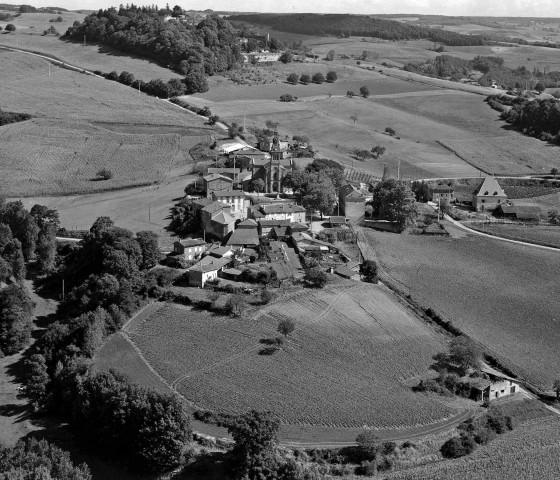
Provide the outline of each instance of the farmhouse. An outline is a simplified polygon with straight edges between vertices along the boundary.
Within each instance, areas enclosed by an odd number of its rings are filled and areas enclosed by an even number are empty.
[[[362,190],[350,184],[348,184],[341,187],[339,191],[339,203],[345,216],[353,220],[361,219],[364,215],[365,209],[365,205],[368,200],[368,198]]]
[[[221,174],[213,173],[207,175],[203,177],[203,186],[206,192],[207,197],[211,197],[214,191],[232,190],[233,186],[233,180],[227,176]]]
[[[495,178],[490,176],[487,176],[479,188],[474,192],[472,201],[473,207],[476,211],[492,211],[499,205],[503,203],[507,200],[507,196]]]
[[[452,187],[448,186],[436,185],[438,186],[430,187],[429,191],[430,193],[430,197],[433,202],[437,202],[447,200],[449,203],[455,200],[454,190]]]
[[[231,208],[230,213],[235,220],[245,220],[247,217],[250,204],[249,198],[245,192],[238,190],[220,190],[212,192],[212,198],[217,201],[230,205]]]
[[[187,270],[189,285],[204,288],[205,283],[218,277],[218,272],[220,272],[230,263],[231,259],[227,258],[216,258],[212,256],[206,256],[199,262],[188,269]]]
[[[186,260],[192,260],[201,256],[206,250],[206,245],[203,239],[185,239],[174,242],[173,247],[173,252],[176,256],[180,255]]]
[[[494,400],[501,397],[514,394],[520,391],[520,387],[516,380],[490,367],[482,367],[482,377],[468,379],[472,389],[471,397],[476,400],[481,402]]]
[[[223,246],[216,245],[207,250],[207,253],[212,256],[216,258],[228,258],[232,257],[234,252],[232,248],[227,246],[221,247]]]

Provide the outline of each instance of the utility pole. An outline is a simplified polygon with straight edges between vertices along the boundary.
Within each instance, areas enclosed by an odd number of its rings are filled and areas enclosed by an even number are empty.
[[[398,164],[398,169],[397,176],[397,180],[400,180],[400,168],[401,162],[399,159]]]
[[[64,300],[65,296],[65,281],[63,277],[62,282],[62,300]]]
[[[51,66],[50,61],[48,65],[49,65],[49,78],[51,78]]]
[[[151,206],[149,205],[148,215],[149,221],[150,224],[151,222]]]
[[[84,34],[84,46],[86,46],[87,45],[86,40],[86,34]]]

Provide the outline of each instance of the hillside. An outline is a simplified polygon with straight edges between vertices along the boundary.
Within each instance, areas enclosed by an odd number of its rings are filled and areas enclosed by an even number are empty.
[[[201,142],[214,132],[195,116],[154,98],[142,95],[128,87],[102,79],[53,66],[46,60],[25,54],[0,50],[0,60],[4,68],[0,71],[0,82],[3,94],[0,98],[1,110],[33,115],[33,119],[0,127],[0,138],[3,154],[0,158],[0,191],[11,196],[51,195],[106,190],[162,181],[171,168],[187,166],[191,160],[188,150],[197,136]],[[113,174],[113,179],[103,181],[95,178],[101,168],[109,168]]]
[[[289,14],[285,15],[267,14],[254,14],[252,15],[235,15],[227,18],[233,21],[267,25],[277,30],[296,34],[319,35],[328,34],[346,36],[364,36],[375,37],[390,40],[401,40],[428,39],[434,42],[440,42],[446,45],[461,46],[483,45],[483,38],[479,36],[464,35],[440,29],[411,25],[396,21],[367,16],[334,14],[321,15],[317,14]]]

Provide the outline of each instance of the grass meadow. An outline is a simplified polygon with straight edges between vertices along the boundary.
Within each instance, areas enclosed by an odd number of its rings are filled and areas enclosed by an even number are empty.
[[[557,299],[560,289],[557,276],[560,269],[560,252],[513,244],[469,234],[461,238],[428,238],[412,235],[397,235],[365,229],[366,236],[384,270],[415,298],[448,316],[455,325],[480,342],[517,374],[544,390],[549,391],[560,368],[558,349],[560,334]]]
[[[486,233],[507,238],[543,244],[560,248],[560,226],[556,225],[502,224],[491,224],[469,225],[477,228]]]
[[[349,428],[358,428],[365,424],[378,428],[405,428],[438,423],[459,414],[458,410],[433,397],[412,393],[407,383],[426,372],[434,354],[445,349],[444,339],[413,316],[382,287],[354,284],[316,292],[304,291],[262,309],[255,318],[235,319],[168,304],[141,323],[130,329],[128,334],[149,362],[162,377],[186,398],[199,407],[230,413],[239,413],[251,408],[272,410],[285,424]],[[296,330],[286,340],[281,350],[271,355],[259,354],[264,347],[260,340],[275,337],[278,322],[285,317],[295,318]]]
[[[199,118],[173,105],[145,95],[140,95],[132,89],[120,84],[53,66],[46,60],[21,53],[0,51],[3,68],[0,72],[0,108],[9,111],[32,114],[35,118],[28,121],[5,126],[0,129],[3,154],[0,160],[0,189],[8,196],[64,195],[122,188],[161,182],[174,168],[188,167],[192,160],[188,152],[193,145],[208,138],[214,131]],[[96,181],[95,176],[102,167],[112,171],[113,178],[106,181]]]
[[[58,17],[58,14],[30,13],[23,14],[11,21],[16,27],[16,32],[9,34],[0,34],[0,46],[17,47],[54,56],[68,63],[90,70],[99,70],[105,72],[118,71],[128,71],[138,78],[147,82],[153,79],[160,78],[165,81],[180,76],[171,70],[162,66],[151,60],[123,53],[104,45],[88,44],[86,37],[86,43],[69,41],[51,35],[43,36],[41,32],[53,25],[62,36],[74,21],[81,21],[85,15],[72,12],[62,12],[63,22],[57,22],[49,23],[49,19]],[[0,26],[5,27],[1,22]]]

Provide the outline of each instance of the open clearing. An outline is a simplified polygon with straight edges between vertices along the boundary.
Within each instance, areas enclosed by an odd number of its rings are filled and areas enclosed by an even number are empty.
[[[0,51],[3,68],[0,72],[1,109],[34,115],[34,119],[2,127],[0,131],[3,153],[0,162],[0,189],[9,196],[27,196],[67,194],[107,190],[160,182],[170,173],[188,169],[192,161],[188,151],[197,143],[207,140],[214,131],[195,116],[168,103],[138,93],[123,85],[49,65],[49,61],[21,53]],[[106,181],[96,181],[95,174],[102,168],[108,168],[113,174],[113,178]]]
[[[167,382],[198,407],[230,413],[240,413],[251,408],[272,410],[285,424],[339,427],[360,427],[365,424],[377,428],[400,428],[431,424],[443,421],[459,413],[456,409],[444,405],[440,399],[413,393],[407,383],[427,371],[434,354],[445,349],[443,338],[413,316],[385,288],[359,284],[348,284],[316,292],[306,290],[265,308],[253,319],[238,319],[218,316],[186,307],[167,305],[135,326],[130,326],[128,334],[148,361]],[[282,350],[271,355],[258,354],[263,347],[259,340],[275,337],[279,320],[288,316],[295,319],[297,329],[286,341]]]
[[[393,279],[402,284],[413,297],[443,313],[458,327],[481,343],[516,373],[544,390],[550,390],[560,368],[558,349],[560,338],[560,322],[557,299],[560,292],[558,273],[560,269],[560,252],[550,251],[469,235],[459,239],[445,238],[429,238],[413,235],[397,235],[365,229],[364,234],[375,250],[382,267]]]
[[[24,13],[11,21],[16,27],[16,32],[10,34],[0,35],[0,45],[10,46],[43,53],[54,56],[61,60],[89,70],[99,70],[105,72],[118,71],[128,71],[138,78],[147,82],[153,79],[160,78],[165,81],[181,76],[167,68],[158,64],[152,60],[123,53],[104,45],[88,44],[86,38],[86,46],[83,42],[76,42],[65,40],[55,36],[43,36],[41,32],[53,25],[62,36],[74,21],[83,21],[84,15],[72,12],[62,12],[63,22],[57,22],[49,23],[49,19],[58,17],[58,14],[30,13]],[[6,26],[0,22],[0,26]]]
[[[473,453],[464,458],[432,464],[392,474],[385,474],[384,478],[392,480],[454,480],[459,478],[463,480],[492,480],[496,478],[507,478],[552,480],[557,479],[560,468],[560,419],[557,417],[547,418],[529,422],[520,426],[512,431],[498,437],[488,444],[480,447]]]

